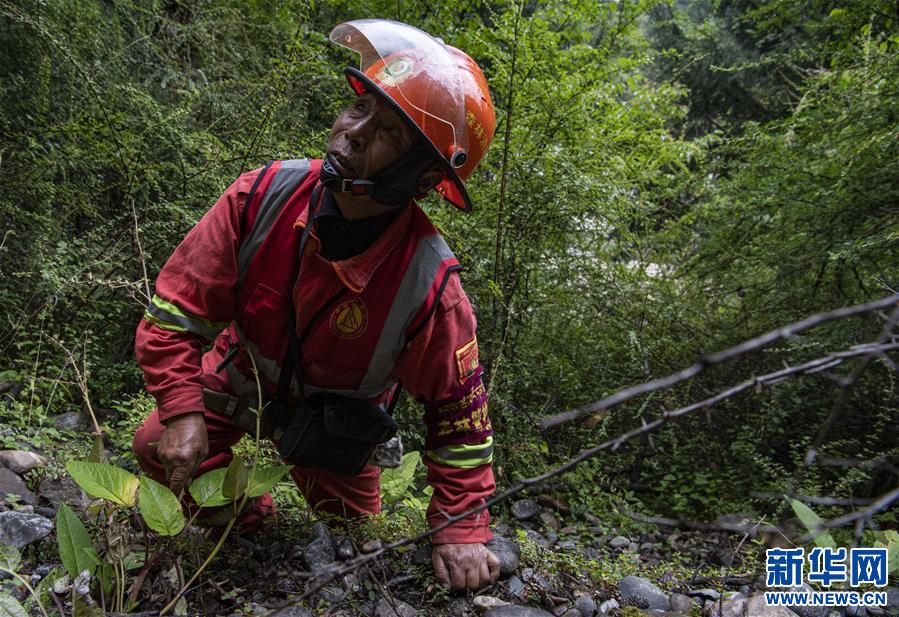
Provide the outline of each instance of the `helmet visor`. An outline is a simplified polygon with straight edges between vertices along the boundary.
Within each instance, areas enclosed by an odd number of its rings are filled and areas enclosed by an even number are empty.
[[[457,67],[457,62],[444,44],[423,31],[408,25],[388,20],[366,19],[341,23],[330,32],[332,42],[360,54],[360,70],[406,111],[444,157],[450,161],[455,151],[468,151],[465,111],[465,97],[464,86]]]

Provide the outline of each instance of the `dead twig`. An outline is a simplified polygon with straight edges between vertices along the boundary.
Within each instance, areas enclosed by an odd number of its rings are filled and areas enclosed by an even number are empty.
[[[769,332],[724,350],[704,356],[692,366],[664,377],[646,382],[624,389],[596,402],[545,419],[541,425],[544,431],[615,406],[639,396],[660,390],[670,388],[697,375],[710,366],[722,363],[744,354],[760,349],[774,342],[787,339],[798,333],[826,322],[870,313],[899,303],[899,294],[874,301],[813,315],[797,322]]]

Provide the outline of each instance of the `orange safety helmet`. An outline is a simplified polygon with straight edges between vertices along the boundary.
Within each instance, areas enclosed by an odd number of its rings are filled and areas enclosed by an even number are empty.
[[[473,208],[464,183],[485,155],[495,131],[495,114],[485,77],[477,63],[465,53],[414,27],[389,20],[365,19],[341,23],[330,32],[330,39],[335,43],[360,54],[360,69],[347,68],[345,72],[350,85],[357,94],[372,92],[384,98],[430,146],[435,160],[444,169],[444,179],[434,188],[443,198],[467,213]]]

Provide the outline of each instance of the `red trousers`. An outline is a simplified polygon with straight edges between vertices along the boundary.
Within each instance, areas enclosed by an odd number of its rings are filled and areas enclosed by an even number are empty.
[[[309,467],[296,467],[291,471],[291,475],[312,508],[341,516],[350,517],[380,512],[380,468],[368,465],[357,476],[344,476],[324,469]],[[208,435],[209,455],[201,465],[197,477],[213,469],[227,467],[232,459],[231,446],[235,445],[245,434],[245,430],[231,423],[230,419],[208,410],[204,412]],[[136,432],[133,441],[132,448],[144,473],[159,482],[166,483],[164,466],[157,455],[156,446],[165,427],[159,421],[158,412],[154,411]]]

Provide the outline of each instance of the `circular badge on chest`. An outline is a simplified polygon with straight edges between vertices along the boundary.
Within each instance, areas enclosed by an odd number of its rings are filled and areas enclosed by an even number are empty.
[[[350,339],[359,337],[364,333],[367,327],[367,310],[365,305],[360,298],[357,298],[341,303],[334,311],[331,316],[330,323],[330,327],[332,334],[345,339]]]

